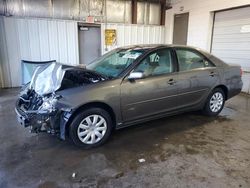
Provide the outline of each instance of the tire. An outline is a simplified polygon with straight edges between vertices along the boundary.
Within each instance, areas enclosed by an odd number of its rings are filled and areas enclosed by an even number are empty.
[[[208,116],[217,116],[222,110],[224,106],[225,102],[225,95],[224,91],[220,88],[215,88],[209,95],[207,99],[206,103],[203,110],[203,113]]]
[[[74,144],[82,148],[87,149],[97,147],[103,144],[107,141],[110,136],[112,131],[113,123],[111,119],[110,114],[106,111],[100,108],[90,108],[83,111],[77,114],[70,125],[69,130],[69,134]]]

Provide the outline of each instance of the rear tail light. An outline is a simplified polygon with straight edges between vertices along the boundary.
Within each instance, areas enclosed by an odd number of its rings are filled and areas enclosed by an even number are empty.
[[[243,74],[243,71],[241,67],[240,72],[241,78]]]

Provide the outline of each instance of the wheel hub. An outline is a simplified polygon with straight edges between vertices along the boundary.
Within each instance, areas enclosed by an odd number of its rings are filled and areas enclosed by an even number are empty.
[[[78,127],[77,134],[80,141],[86,144],[94,144],[100,141],[104,136],[107,130],[107,123],[105,119],[100,115],[99,115],[93,114],[95,115],[90,115],[83,119],[79,125]]]
[[[219,92],[217,92],[213,94],[210,100],[210,109],[211,111],[216,113],[217,111],[218,113],[219,109],[220,111],[223,105],[223,99],[224,101],[223,95]]]

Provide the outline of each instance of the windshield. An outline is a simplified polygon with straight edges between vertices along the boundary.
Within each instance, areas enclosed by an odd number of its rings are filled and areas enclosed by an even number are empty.
[[[130,65],[140,56],[144,53],[144,50],[128,49],[118,49],[114,50],[101,57],[85,67],[88,69],[93,70],[105,76],[114,78],[118,76],[121,73]]]

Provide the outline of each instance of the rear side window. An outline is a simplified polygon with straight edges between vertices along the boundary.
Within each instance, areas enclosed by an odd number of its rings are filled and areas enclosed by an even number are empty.
[[[199,54],[189,50],[183,49],[177,49],[176,52],[179,65],[179,71],[184,71],[196,69],[201,68],[210,67],[214,67],[214,65],[203,56]]]

